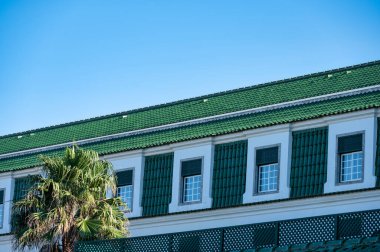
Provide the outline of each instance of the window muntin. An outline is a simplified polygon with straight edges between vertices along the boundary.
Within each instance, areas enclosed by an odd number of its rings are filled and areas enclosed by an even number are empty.
[[[363,176],[362,172],[363,166],[363,153],[364,152],[361,151],[357,152],[347,153],[341,154],[340,165],[340,182],[345,182],[356,181],[361,180]]]
[[[278,163],[273,163],[275,164],[268,164],[259,166],[259,173],[258,190],[260,193],[277,191],[278,189]]]
[[[201,200],[202,180],[202,176],[200,175],[195,175],[191,176],[188,176],[183,178],[184,183],[183,188],[183,202],[187,203],[196,202]]]
[[[117,197],[120,197],[123,202],[127,204],[128,209],[132,209],[133,190],[133,186],[131,185],[127,185],[125,186],[121,186],[117,187]]]

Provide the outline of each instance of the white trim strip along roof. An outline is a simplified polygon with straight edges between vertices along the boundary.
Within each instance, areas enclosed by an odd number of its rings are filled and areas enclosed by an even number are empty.
[[[319,102],[336,98],[351,96],[373,92],[380,91],[380,84],[378,84],[373,86],[356,89],[334,93],[325,95],[302,99],[265,106],[233,112],[212,116],[206,117],[185,121],[169,124],[153,127],[136,130],[87,139],[81,140],[74,142],[78,145],[80,145],[121,138],[131,136],[176,128],[210,122],[241,116],[263,112],[300,105]],[[3,159],[18,156],[53,150],[66,147],[72,146],[73,142],[69,142],[60,144],[14,152],[0,155],[0,159]]]

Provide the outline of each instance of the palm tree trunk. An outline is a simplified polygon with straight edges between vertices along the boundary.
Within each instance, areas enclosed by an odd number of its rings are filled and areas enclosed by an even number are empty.
[[[74,242],[70,238],[65,235],[62,239],[63,248],[63,252],[73,252],[74,250]]]

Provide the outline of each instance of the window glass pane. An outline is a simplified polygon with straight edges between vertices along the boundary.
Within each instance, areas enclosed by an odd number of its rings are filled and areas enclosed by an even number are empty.
[[[259,167],[259,179],[258,184],[259,184],[258,188],[259,192],[264,192],[277,191],[278,187],[278,163],[274,163],[276,164],[271,164],[260,166]]]
[[[201,199],[202,175],[196,175],[194,176],[189,176],[184,178],[184,182],[183,199],[184,202],[191,202],[200,201]]]
[[[128,209],[132,209],[133,190],[133,186],[132,185],[129,185],[125,186],[117,187],[117,196],[120,197],[123,202],[127,204],[128,208]]]
[[[363,156],[363,152],[353,152],[355,153],[350,153],[342,154],[341,157],[341,162],[340,181],[342,182],[346,182],[358,180],[362,179],[362,174]]]

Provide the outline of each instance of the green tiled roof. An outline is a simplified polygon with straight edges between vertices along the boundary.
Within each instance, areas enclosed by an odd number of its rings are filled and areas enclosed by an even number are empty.
[[[366,109],[380,107],[380,91],[370,93],[328,100],[321,102],[302,105],[258,113],[201,124],[138,135],[117,139],[84,145],[83,147],[98,151],[102,155],[124,151],[151,147],[183,141],[206,137],[226,134],[251,129],[305,120]],[[22,156],[3,159],[0,159],[0,170],[1,172],[32,167],[42,164],[38,160],[38,154],[30,154]],[[51,155],[60,154],[63,150],[57,150],[44,153]]]
[[[0,137],[0,155],[23,150],[97,137],[151,127],[194,119],[248,109],[295,100],[375,85],[380,83],[380,61],[369,63],[290,79],[214,94],[185,100],[131,111],[55,126],[8,135]]]

